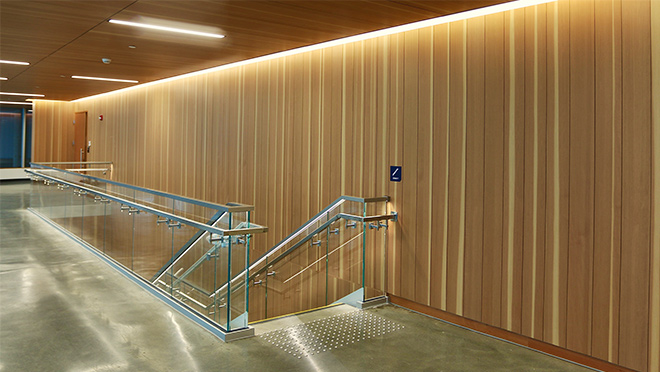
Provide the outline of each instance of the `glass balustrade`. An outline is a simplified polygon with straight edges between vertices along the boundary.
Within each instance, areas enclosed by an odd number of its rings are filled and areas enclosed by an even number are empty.
[[[215,291],[241,272],[246,272],[249,256],[250,236],[268,230],[250,221],[253,207],[234,203],[223,205],[206,202],[124,184],[78,172],[40,164],[27,171],[32,179],[31,209],[87,244],[93,250],[167,296],[197,316],[201,316],[217,325],[225,332],[247,328],[249,288],[229,287],[230,291],[222,296],[213,296]]]
[[[312,309],[338,302],[359,306],[366,301],[386,296],[386,243],[388,223],[396,220],[396,214],[387,214],[387,198],[364,199],[360,198],[342,197],[336,201],[254,262],[249,268],[250,317],[254,321]]]
[[[73,171],[68,163],[62,166],[39,164],[27,171],[33,180],[31,209],[89,245],[94,250],[129,272],[195,315],[215,324],[224,332],[246,329],[249,322],[317,308],[338,302],[360,306],[371,299],[382,298],[387,292],[386,255],[388,225],[396,219],[396,214],[388,213],[388,197],[368,199],[342,196],[260,257],[250,257],[250,247],[254,234],[265,232],[266,228],[252,222],[253,207],[236,203],[216,204],[125,184],[84,172]],[[94,172],[104,171],[86,166]]]

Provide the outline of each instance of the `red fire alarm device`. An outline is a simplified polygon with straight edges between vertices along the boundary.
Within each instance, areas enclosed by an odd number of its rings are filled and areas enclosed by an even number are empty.
[[[103,121],[103,115],[99,115],[99,120],[102,121]]]

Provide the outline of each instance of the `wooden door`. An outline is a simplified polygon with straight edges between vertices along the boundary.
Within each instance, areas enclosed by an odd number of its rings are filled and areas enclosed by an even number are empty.
[[[74,139],[75,157],[75,161],[85,162],[87,158],[88,147],[87,140],[87,112],[76,112],[74,120]]]

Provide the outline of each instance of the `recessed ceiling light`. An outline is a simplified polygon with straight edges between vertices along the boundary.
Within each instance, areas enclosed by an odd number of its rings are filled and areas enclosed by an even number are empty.
[[[20,96],[37,97],[45,97],[45,95],[41,94],[22,93],[6,92],[0,92],[0,95]]]
[[[109,78],[98,77],[80,76],[73,76],[71,77],[76,79],[97,80],[104,81],[119,82],[134,83],[138,83],[138,81],[136,80],[119,79]]]
[[[129,45],[128,48],[134,49],[137,47],[134,45]]]
[[[194,35],[207,37],[218,38],[224,38],[225,35],[209,33],[196,31],[177,28],[171,27],[162,26],[151,24],[133,22],[110,19],[109,22],[114,24],[118,24],[136,27],[138,27],[158,30],[165,31],[174,32]]]
[[[29,65],[29,63],[27,62],[14,61],[4,60],[0,60],[0,63],[8,64],[25,65]]]
[[[0,104],[6,104],[23,105],[33,105],[33,103],[29,102],[22,102],[4,101],[0,101]]]
[[[9,80],[5,77],[0,77],[0,80]]]

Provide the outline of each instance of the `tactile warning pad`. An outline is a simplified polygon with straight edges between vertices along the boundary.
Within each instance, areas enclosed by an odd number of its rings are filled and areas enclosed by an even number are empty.
[[[261,338],[297,358],[305,357],[356,343],[357,342],[386,334],[404,328],[404,326],[366,311],[356,310],[308,322],[262,334]]]

